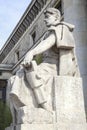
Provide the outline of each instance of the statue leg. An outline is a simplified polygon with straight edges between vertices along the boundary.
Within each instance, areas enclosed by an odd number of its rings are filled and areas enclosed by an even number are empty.
[[[12,87],[13,84],[15,79],[15,76],[12,76],[8,81],[7,89],[6,94],[7,103],[10,108],[12,116],[12,124],[10,125],[15,125],[16,122],[15,117],[14,105],[13,104],[12,98],[10,98],[9,94],[10,94]]]
[[[30,70],[26,71],[28,70],[25,70],[26,76],[26,78],[33,91],[36,101],[39,107],[41,107],[49,111],[53,111],[52,110],[49,105],[48,106],[46,94],[44,90],[44,83],[40,74],[38,76],[38,70],[39,72],[38,67],[36,61],[32,61],[31,63],[31,67],[32,66]]]
[[[39,77],[37,73],[39,73],[37,71],[30,71],[32,72],[27,72],[26,75],[27,80],[31,87],[34,93],[35,98],[38,105],[44,109],[49,110],[47,111],[52,111],[52,109],[50,107],[47,102],[46,94],[44,90],[44,84],[42,79],[40,76]]]

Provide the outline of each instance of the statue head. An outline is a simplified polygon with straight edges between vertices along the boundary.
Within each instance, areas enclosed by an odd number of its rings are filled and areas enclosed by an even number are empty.
[[[59,10],[55,8],[49,8],[44,11],[45,19],[44,20],[46,24],[48,27],[52,25],[57,25],[60,21],[61,15]]]

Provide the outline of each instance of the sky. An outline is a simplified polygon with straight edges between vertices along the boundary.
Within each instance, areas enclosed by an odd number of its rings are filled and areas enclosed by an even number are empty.
[[[11,0],[0,0],[0,50],[5,43],[8,38],[17,24],[23,14],[31,1],[32,0],[13,0],[15,1]]]

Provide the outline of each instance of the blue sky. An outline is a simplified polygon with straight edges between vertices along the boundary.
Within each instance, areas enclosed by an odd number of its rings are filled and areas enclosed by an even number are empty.
[[[11,0],[0,0],[0,50],[4,44],[12,32],[18,22],[28,6],[31,0],[13,0],[15,1]]]

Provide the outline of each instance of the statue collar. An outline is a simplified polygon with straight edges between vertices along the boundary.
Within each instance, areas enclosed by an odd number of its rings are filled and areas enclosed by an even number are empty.
[[[71,32],[74,30],[75,26],[72,24],[65,22],[56,22],[50,27],[49,28],[58,26],[59,25],[64,25],[68,27]]]

